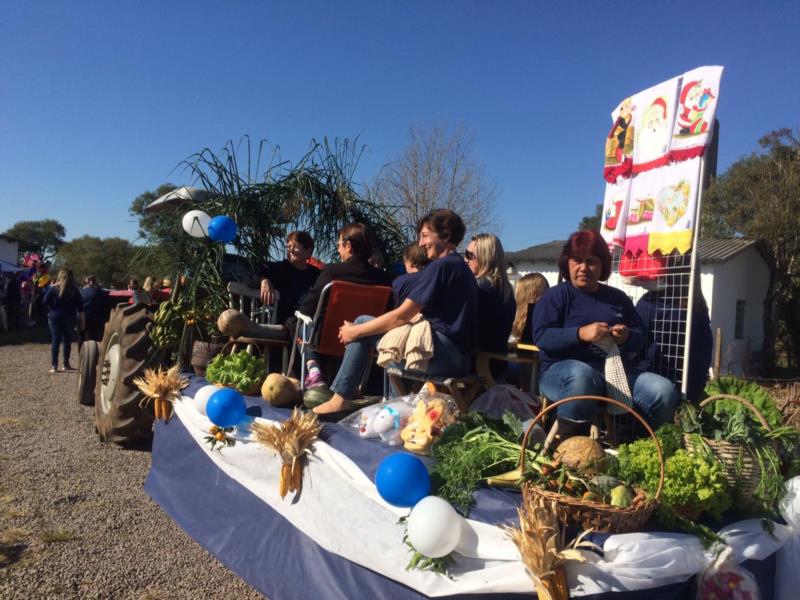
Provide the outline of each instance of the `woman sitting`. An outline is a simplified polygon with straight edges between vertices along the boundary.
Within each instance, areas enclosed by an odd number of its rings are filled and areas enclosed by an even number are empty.
[[[363,374],[371,359],[371,352],[384,332],[409,323],[419,312],[427,319],[432,330],[434,351],[427,368],[428,373],[434,375],[460,375],[468,371],[477,336],[477,287],[475,279],[456,249],[465,234],[465,226],[458,214],[446,209],[440,209],[432,212],[422,219],[418,226],[419,244],[431,262],[415,276],[413,285],[407,297],[397,308],[378,317],[360,315],[354,323],[346,322],[340,329],[339,338],[346,348],[342,364],[331,387],[335,394],[332,398],[314,409],[317,413],[328,413],[348,410]]]
[[[391,279],[389,274],[370,265],[368,261],[373,254],[374,237],[369,227],[361,223],[345,225],[338,233],[337,250],[342,262],[326,264],[314,283],[305,295],[298,310],[305,315],[314,316],[320,297],[325,286],[335,280],[367,285],[391,285]],[[307,353],[306,365],[308,374],[305,381],[305,387],[325,385],[319,362],[321,357],[312,351]]]
[[[507,264],[503,248],[499,239],[492,234],[483,233],[473,237],[465,250],[464,258],[467,265],[476,278],[478,289],[478,349],[490,352],[504,353],[508,351],[508,341],[516,311],[513,289],[507,277]]]
[[[605,240],[595,231],[582,231],[572,234],[563,248],[559,261],[560,274],[566,281],[548,290],[537,304],[534,316],[534,343],[539,347],[541,364],[540,391],[551,401],[582,395],[607,396],[604,369],[607,353],[599,344],[615,343],[623,356],[638,352],[644,344],[645,334],[641,320],[629,298],[621,290],[599,283],[608,279],[611,269],[611,256]],[[633,406],[654,428],[672,420],[679,398],[671,381],[649,372],[636,372],[626,368]],[[592,401],[576,401],[558,407],[559,433],[567,438],[589,422],[597,411],[597,403]]]
[[[314,240],[307,231],[293,231],[286,237],[286,258],[280,261],[267,263],[259,272],[260,280],[260,297],[262,302],[267,305],[275,304],[275,291],[279,292],[276,313],[276,322],[290,327],[294,325],[293,317],[308,291],[314,284],[320,274],[320,269],[308,264],[314,250]]]
[[[533,317],[535,305],[550,286],[545,277],[540,273],[528,273],[517,281],[515,292],[516,310],[511,336],[515,342],[525,344],[533,344]]]

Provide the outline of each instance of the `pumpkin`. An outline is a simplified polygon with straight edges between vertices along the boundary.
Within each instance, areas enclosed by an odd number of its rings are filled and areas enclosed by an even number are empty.
[[[249,319],[240,311],[233,309],[227,309],[218,316],[217,327],[223,335],[236,338],[241,336],[246,330]]]
[[[261,390],[261,395],[270,405],[280,407],[289,406],[295,403],[299,399],[299,395],[300,382],[296,379],[290,378],[278,373],[272,373],[267,376],[262,385]]]
[[[592,438],[584,436],[575,436],[562,441],[556,449],[554,453],[554,458],[568,467],[587,473],[603,472],[606,467],[605,453],[601,444]]]

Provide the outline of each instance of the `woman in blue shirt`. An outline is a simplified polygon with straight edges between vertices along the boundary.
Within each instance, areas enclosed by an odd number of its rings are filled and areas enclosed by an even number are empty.
[[[644,327],[630,299],[621,290],[599,283],[608,279],[611,271],[611,257],[606,241],[595,231],[582,231],[572,234],[563,249],[559,261],[560,274],[566,281],[548,290],[537,304],[534,316],[534,343],[539,347],[541,365],[540,390],[551,401],[582,395],[607,396],[604,372],[606,353],[597,343],[609,338],[618,345],[623,358],[641,350],[645,341]],[[625,364],[634,407],[654,428],[672,420],[678,401],[676,390],[669,380],[655,373],[635,371]],[[597,402],[576,401],[558,408],[559,428],[562,433],[575,430],[592,419],[597,409]]]
[[[331,413],[349,409],[362,376],[371,358],[370,354],[383,333],[407,323],[420,312],[430,323],[434,340],[434,354],[429,362],[427,372],[434,375],[461,375],[468,371],[477,336],[477,288],[475,278],[456,249],[465,234],[465,226],[460,217],[451,210],[440,209],[432,212],[422,219],[418,226],[419,244],[425,251],[430,263],[417,274],[405,300],[396,308],[378,317],[359,316],[354,323],[346,322],[340,329],[339,338],[346,348],[341,366],[331,387],[334,394],[332,398],[314,409],[317,413]]]
[[[60,269],[55,285],[50,286],[44,296],[43,305],[48,308],[48,321],[51,333],[51,373],[56,372],[58,365],[58,355],[59,345],[63,345],[63,371],[70,371],[74,370],[69,361],[71,348],[72,334],[76,321],[77,314],[81,331],[85,328],[85,318],[82,297],[71,269]]]

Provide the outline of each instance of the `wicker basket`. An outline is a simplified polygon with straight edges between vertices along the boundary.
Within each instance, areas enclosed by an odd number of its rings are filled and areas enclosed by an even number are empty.
[[[744,446],[727,441],[703,437],[704,442],[709,446],[715,456],[724,466],[728,485],[733,492],[733,507],[742,510],[747,510],[756,507],[755,491],[761,481],[761,470],[758,462]],[[699,404],[699,409],[719,399],[729,399],[737,401],[749,408],[760,423],[766,430],[771,431],[769,425],[761,412],[751,403],[745,399],[735,395],[725,394],[708,397]],[[684,443],[690,452],[698,452],[696,440],[690,435],[684,435]]]
[[[585,400],[605,402],[624,409],[639,421],[656,443],[660,466],[659,484],[654,498],[648,498],[643,490],[637,489],[632,504],[627,507],[617,507],[605,503],[590,501],[543,489],[529,481],[523,485],[523,495],[541,496],[553,503],[559,521],[568,526],[575,526],[586,530],[590,529],[601,532],[623,533],[641,530],[657,506],[663,489],[665,470],[664,458],[657,438],[652,429],[641,416],[625,404],[612,399],[598,396],[574,396],[553,403],[539,413],[529,426],[523,439],[520,462],[520,467],[524,473],[526,448],[529,436],[535,425],[549,412],[566,403]]]

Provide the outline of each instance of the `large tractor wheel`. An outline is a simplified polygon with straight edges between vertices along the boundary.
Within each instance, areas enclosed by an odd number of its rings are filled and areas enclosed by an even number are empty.
[[[153,313],[143,305],[121,305],[113,310],[105,329],[98,374],[95,408],[95,418],[98,435],[102,441],[124,444],[152,436],[152,425],[154,417],[150,403],[143,407],[144,396],[132,381],[143,374],[144,368],[151,366],[153,347],[148,333]]]
[[[78,402],[83,405],[90,406],[94,404],[95,400],[96,374],[100,347],[97,341],[93,340],[86,340],[81,344],[79,363]]]

